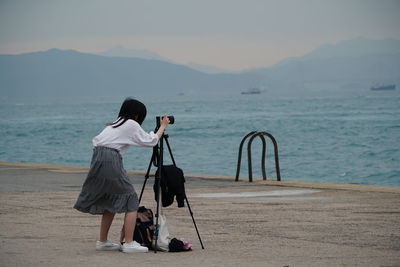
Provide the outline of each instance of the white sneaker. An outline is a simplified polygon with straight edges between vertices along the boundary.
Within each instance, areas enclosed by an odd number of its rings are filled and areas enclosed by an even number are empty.
[[[140,244],[135,241],[133,241],[129,243],[124,243],[122,246],[122,252],[127,253],[147,252],[148,252],[148,248],[140,245]]]
[[[120,250],[121,245],[116,243],[112,243],[112,242],[108,240],[103,242],[99,241],[96,242],[96,250],[107,251],[113,251]]]

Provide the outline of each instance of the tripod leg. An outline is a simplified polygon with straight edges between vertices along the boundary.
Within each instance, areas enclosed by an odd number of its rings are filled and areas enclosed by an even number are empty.
[[[160,142],[160,149],[158,165],[158,177],[155,178],[157,183],[156,185],[157,189],[157,196],[156,201],[157,199],[156,219],[156,225],[153,238],[155,241],[154,249],[154,253],[157,253],[158,236],[159,230],[159,213],[160,209],[161,193],[161,185],[162,173],[163,153],[163,141],[164,137],[162,136],[159,142]]]
[[[139,204],[140,204],[143,194],[147,181],[148,180],[151,167],[151,165],[153,161],[155,156],[154,153],[153,153],[150,161],[148,167],[145,177],[145,180],[142,187],[139,199]]]
[[[186,196],[185,194],[185,199],[191,216],[192,218],[193,223],[199,239],[202,249],[204,249],[204,246],[199,233],[196,223],[194,219],[192,210],[191,209],[190,205]],[[168,139],[169,136],[167,135],[163,135],[164,138],[167,145],[168,150],[174,166],[176,166],[176,165],[172,152]],[[161,142],[159,143],[161,144],[160,146],[161,148],[163,147]],[[164,155],[162,154],[164,153],[160,152],[161,155]],[[160,157],[161,159],[163,158],[161,157]],[[161,149],[159,150],[162,151]],[[158,212],[157,213],[158,215]],[[157,225],[158,227],[158,224]]]
[[[166,142],[169,153],[174,166],[176,166],[176,165],[172,152],[168,139],[169,136],[167,135],[165,135],[165,142]]]
[[[153,236],[154,246],[154,253],[158,252],[157,251],[158,238],[159,230],[159,219],[160,201],[161,194],[160,189],[161,191],[160,184],[160,178],[156,178],[157,198],[156,196],[157,201],[156,212],[155,216],[156,220],[155,225]],[[159,173],[161,172],[160,170]]]
[[[195,227],[196,232],[198,236],[202,249],[204,249],[204,246],[201,239],[196,223],[194,218],[193,213],[190,206],[189,202],[185,194],[186,205],[187,204],[190,214],[192,218],[193,223]]]

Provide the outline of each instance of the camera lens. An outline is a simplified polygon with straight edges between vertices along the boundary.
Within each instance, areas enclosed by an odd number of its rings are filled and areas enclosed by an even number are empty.
[[[159,117],[158,115],[156,118],[156,123],[157,127],[160,127],[161,119],[160,115]],[[170,124],[174,124],[175,121],[174,116],[168,116],[168,117],[170,121],[169,125]]]

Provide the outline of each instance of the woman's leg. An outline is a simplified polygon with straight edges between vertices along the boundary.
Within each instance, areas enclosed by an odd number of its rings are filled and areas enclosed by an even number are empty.
[[[124,224],[125,242],[128,243],[132,242],[133,240],[133,235],[136,224],[137,212],[127,212],[125,213]]]
[[[100,241],[103,242],[108,240],[108,233],[114,217],[116,213],[112,213],[106,210],[105,210],[102,216],[100,230]]]
[[[125,226],[123,225],[121,230],[120,237],[120,243],[125,242],[124,240],[125,238]]]

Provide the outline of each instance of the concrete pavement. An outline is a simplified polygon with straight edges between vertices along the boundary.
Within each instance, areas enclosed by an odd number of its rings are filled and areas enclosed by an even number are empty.
[[[186,175],[186,191],[197,224],[206,249],[201,249],[188,209],[177,207],[176,203],[163,209],[171,236],[183,237],[195,245],[192,252],[172,253],[125,254],[118,252],[97,252],[94,248],[99,229],[100,216],[87,215],[72,209],[87,171],[86,167],[0,162],[0,266],[174,266],[178,265],[195,266],[400,266],[400,188],[296,182],[245,182],[234,182],[232,177]],[[155,210],[154,196],[152,190],[153,178],[149,178],[142,204]],[[117,241],[122,223],[123,215],[117,215],[110,231],[110,239]],[[143,183],[144,172],[129,171],[138,194]]]

